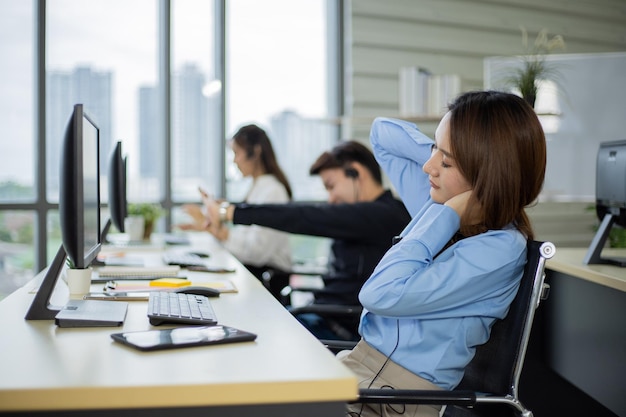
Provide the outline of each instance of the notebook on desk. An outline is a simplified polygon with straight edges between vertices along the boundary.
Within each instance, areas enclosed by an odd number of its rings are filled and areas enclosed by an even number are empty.
[[[151,280],[161,278],[182,278],[178,276],[181,269],[180,266],[167,266],[145,267],[119,266],[105,266],[93,270],[92,282],[106,282],[110,280]]]

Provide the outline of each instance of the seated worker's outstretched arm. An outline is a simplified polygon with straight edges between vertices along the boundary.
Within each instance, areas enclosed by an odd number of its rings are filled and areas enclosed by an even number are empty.
[[[253,224],[260,225],[291,233],[347,240],[353,239],[379,241],[382,235],[386,237],[391,233],[396,234],[404,228],[410,219],[409,214],[403,204],[392,196],[387,190],[383,195],[373,202],[367,202],[348,204],[300,204],[296,203],[277,205],[250,205],[244,204],[236,205],[232,213],[232,219],[235,224]]]
[[[253,225],[248,226],[240,225],[234,225],[229,227],[222,227],[220,232],[213,234],[222,242],[223,246],[243,263],[255,266],[271,266],[286,270],[291,269],[291,253],[288,234],[270,228]],[[266,175],[257,178],[254,185],[248,194],[247,200],[253,203],[263,203],[280,204],[289,202],[289,197],[283,185],[270,176]]]

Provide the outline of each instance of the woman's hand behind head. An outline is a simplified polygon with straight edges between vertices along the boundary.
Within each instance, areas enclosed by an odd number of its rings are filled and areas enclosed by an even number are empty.
[[[471,198],[473,190],[467,190],[456,195],[451,198],[444,203],[444,205],[448,206],[455,210],[459,216],[459,217],[463,218],[466,213],[468,213],[468,209],[469,203],[472,199]],[[471,211],[470,216],[467,218],[468,224],[478,224],[482,222],[482,220],[480,217],[481,210],[479,210],[474,206]]]

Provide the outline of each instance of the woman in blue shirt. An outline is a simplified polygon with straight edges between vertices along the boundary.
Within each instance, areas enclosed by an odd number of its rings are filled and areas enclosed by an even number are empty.
[[[364,307],[359,329],[362,339],[353,350],[339,353],[341,360],[357,374],[362,388],[392,387],[398,389],[453,389],[461,380],[465,367],[473,356],[476,347],[488,340],[492,323],[505,316],[517,290],[526,259],[526,240],[533,238],[532,228],[524,209],[536,200],[543,184],[546,161],[546,148],[543,130],[533,109],[519,97],[504,92],[485,91],[464,93],[453,102],[437,128],[434,142],[420,132],[413,123],[378,117],[371,127],[371,142],[377,159],[390,178],[413,218],[401,234],[401,240],[386,253],[360,291],[359,299]],[[374,406],[349,405],[350,415],[397,415],[438,416],[439,406]],[[429,194],[419,192],[425,183],[431,184]]]

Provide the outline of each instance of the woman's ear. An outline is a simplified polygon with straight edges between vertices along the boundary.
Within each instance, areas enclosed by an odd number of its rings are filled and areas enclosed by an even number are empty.
[[[261,154],[261,148],[259,144],[257,144],[250,148],[248,148],[247,157],[247,159],[259,159],[259,158]]]

